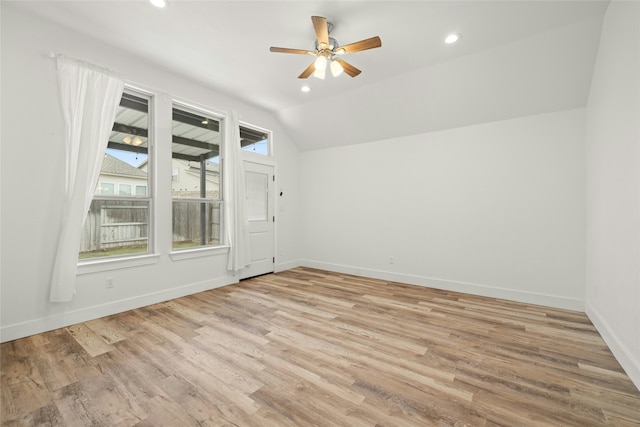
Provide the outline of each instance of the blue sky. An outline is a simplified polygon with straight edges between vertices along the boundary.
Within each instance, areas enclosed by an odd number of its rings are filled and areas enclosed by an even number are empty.
[[[146,154],[142,154],[124,151],[123,150],[111,149],[108,148],[106,153],[121,160],[135,167],[137,167],[148,159]]]

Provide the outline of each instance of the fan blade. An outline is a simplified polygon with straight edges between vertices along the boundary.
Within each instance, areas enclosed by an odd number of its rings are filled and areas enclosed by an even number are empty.
[[[315,70],[315,62],[313,62],[297,77],[301,79],[306,78],[308,78]]]
[[[341,46],[337,49],[336,48],[336,53],[340,54],[347,53],[352,53],[370,49],[375,48],[381,47],[381,39],[377,36],[371,38],[352,43],[347,45]]]
[[[316,35],[318,43],[323,44],[327,46],[329,45],[328,28],[327,22],[326,18],[317,16],[313,16],[311,17]]]
[[[281,53],[298,54],[308,54],[315,55],[315,52],[309,51],[310,50],[295,49],[276,47],[270,47],[270,51],[273,52]]]
[[[342,66],[345,73],[352,77],[355,77],[361,73],[361,70],[360,70],[343,60],[339,58],[335,58],[332,60],[337,62]]]

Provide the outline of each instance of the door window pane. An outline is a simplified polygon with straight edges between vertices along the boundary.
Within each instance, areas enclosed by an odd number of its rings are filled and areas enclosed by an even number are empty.
[[[250,172],[246,172],[245,176],[247,192],[247,204],[249,221],[266,221],[268,218],[268,192],[268,175],[260,173]]]

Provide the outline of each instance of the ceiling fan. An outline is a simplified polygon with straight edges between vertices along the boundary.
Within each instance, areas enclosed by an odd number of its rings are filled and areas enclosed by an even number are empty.
[[[337,41],[332,37],[328,37],[333,27],[332,23],[327,22],[326,18],[318,16],[311,17],[317,39],[315,43],[315,50],[294,49],[277,47],[270,47],[271,52],[298,54],[307,54],[316,56],[316,60],[299,75],[298,78],[308,78],[312,73],[316,78],[324,79],[327,67],[331,70],[333,76],[337,76],[343,72],[352,77],[359,75],[362,71],[338,57],[341,55],[381,47],[381,39],[377,36],[342,46],[339,46]]]

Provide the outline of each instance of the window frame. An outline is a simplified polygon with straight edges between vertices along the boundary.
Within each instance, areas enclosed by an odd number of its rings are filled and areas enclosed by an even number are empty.
[[[225,201],[224,186],[224,154],[226,142],[226,125],[227,115],[202,105],[196,105],[173,98],[171,102],[171,140],[173,145],[173,113],[175,109],[217,121],[220,138],[218,145],[218,197],[188,197],[174,196],[171,187],[171,206],[172,210],[171,219],[171,242],[170,255],[173,260],[187,259],[225,251],[229,248],[223,236],[224,226],[224,205]],[[218,244],[208,244],[179,248],[174,247],[173,234],[174,230],[173,219],[174,202],[191,203],[210,203],[219,208]],[[181,174],[179,169],[174,168],[172,163],[170,168],[171,174],[170,185],[181,182]],[[172,147],[171,152],[171,161],[173,162],[173,156],[174,152]],[[173,176],[177,176],[177,181],[173,180]]]
[[[262,154],[250,151],[251,150],[244,150],[241,146],[242,156],[254,157],[256,160],[260,159],[264,160],[273,158],[274,154],[273,134],[271,130],[243,121],[239,121],[239,130],[242,135],[242,129],[243,127],[250,131],[252,131],[264,134],[267,136],[267,154]]]
[[[135,97],[145,99],[147,107],[147,169],[146,185],[147,191],[145,196],[134,194],[135,185],[129,184],[132,190],[130,195],[119,195],[119,189],[121,184],[116,182],[109,184],[114,186],[114,194],[104,194],[94,193],[92,203],[97,200],[102,201],[131,201],[135,202],[146,201],[148,205],[146,231],[147,250],[143,252],[120,255],[111,255],[95,257],[81,258],[78,252],[78,274],[84,274],[116,268],[121,268],[120,264],[124,261],[130,265],[145,265],[156,262],[157,255],[155,245],[156,238],[154,189],[155,185],[154,162],[153,162],[155,146],[155,95],[150,92],[125,83],[123,95],[128,94]],[[113,262],[118,262],[118,266],[114,266]],[[97,186],[102,185],[99,180]]]

